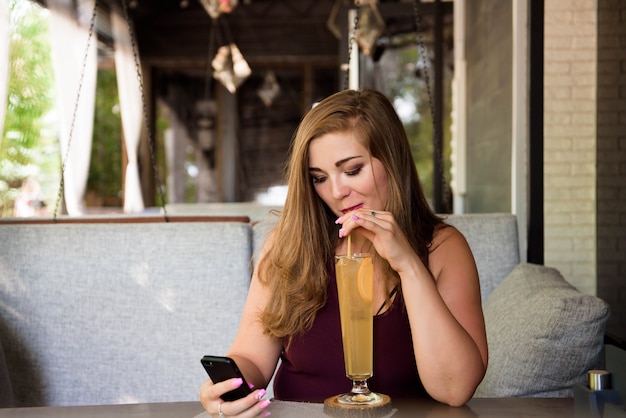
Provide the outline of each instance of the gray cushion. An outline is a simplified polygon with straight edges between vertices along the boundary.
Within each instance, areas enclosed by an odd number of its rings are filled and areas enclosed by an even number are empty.
[[[279,215],[278,212],[272,212],[263,220],[259,222],[254,223],[253,228],[252,250],[254,267],[255,266],[263,246],[265,240],[269,233],[275,225]]]
[[[485,321],[489,346],[489,366],[486,376],[476,392],[475,397],[572,397],[572,385],[586,382],[586,371],[600,366],[605,327],[609,314],[608,305],[599,298],[582,293],[565,281],[558,271],[552,268],[525,263],[517,266],[491,294],[484,306]]]

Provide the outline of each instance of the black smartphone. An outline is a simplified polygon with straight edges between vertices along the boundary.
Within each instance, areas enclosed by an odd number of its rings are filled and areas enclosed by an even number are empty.
[[[201,363],[211,379],[214,383],[220,382],[232,378],[241,378],[243,381],[242,385],[222,395],[221,398],[225,401],[233,401],[244,397],[251,393],[252,391],[236,364],[234,360],[228,357],[220,356],[210,356],[206,355],[201,359]]]

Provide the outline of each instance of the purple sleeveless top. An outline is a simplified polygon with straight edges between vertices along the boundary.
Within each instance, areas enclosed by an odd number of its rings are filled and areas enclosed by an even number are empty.
[[[294,337],[288,351],[285,343],[281,357],[282,362],[274,379],[274,397],[279,400],[320,402],[329,397],[348,392],[351,387],[351,382],[345,374],[338,299],[334,267],[329,270],[328,299],[326,305],[318,312],[312,328],[305,333]],[[403,398],[428,397],[419,377],[415,360],[409,323],[402,298],[399,293],[394,299],[392,308],[374,317],[373,326],[374,376],[367,381],[371,390],[388,395],[393,399]]]

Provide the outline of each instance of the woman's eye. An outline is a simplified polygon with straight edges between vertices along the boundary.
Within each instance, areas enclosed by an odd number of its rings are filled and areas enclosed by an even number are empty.
[[[346,170],[346,175],[350,176],[354,176],[358,174],[361,170],[361,167],[359,167],[353,170],[347,171]]]
[[[312,181],[314,185],[317,184],[323,183],[325,181],[326,177],[312,177]]]

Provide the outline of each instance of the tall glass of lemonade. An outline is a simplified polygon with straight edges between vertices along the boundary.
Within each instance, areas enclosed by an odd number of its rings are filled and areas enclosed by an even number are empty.
[[[366,382],[373,374],[373,314],[372,310],[373,294],[373,263],[371,254],[355,254],[346,256],[335,256],[335,262],[343,345],[346,374],[353,382],[352,391],[337,398],[340,403],[355,405],[371,405],[382,401],[382,397],[369,389]]]

